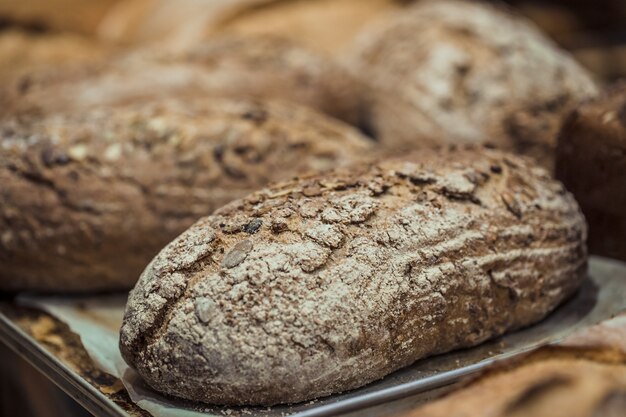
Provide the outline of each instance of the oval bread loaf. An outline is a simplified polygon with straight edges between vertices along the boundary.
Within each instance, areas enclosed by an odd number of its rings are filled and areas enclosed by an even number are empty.
[[[172,97],[225,97],[287,100],[303,104],[353,124],[357,124],[361,104],[359,83],[343,69],[327,57],[304,48],[293,42],[275,37],[254,37],[237,36],[217,39],[184,52],[163,52],[156,50],[139,50],[94,65],[78,67],[69,71],[28,74],[27,89],[21,80],[6,88],[3,94],[7,103],[0,110],[0,114],[70,112],[90,108],[112,106],[140,100],[157,100]]]
[[[21,122],[17,119],[0,125],[0,290],[77,291],[130,289],[149,261],[168,242],[198,219],[224,204],[274,181],[309,171],[326,170],[351,163],[370,150],[370,142],[349,126],[292,103],[219,100],[171,101],[137,104],[66,115],[49,116],[36,121]]]
[[[279,184],[231,203],[199,221],[163,249],[142,274],[128,301],[120,341],[123,357],[156,390],[187,399],[227,405],[293,403],[352,389],[380,378],[423,357],[473,345],[540,320],[577,289],[586,271],[585,221],[574,199],[542,169],[518,157],[487,150],[467,150],[452,152],[423,152],[407,160],[390,160]]]
[[[413,149],[417,146],[428,146],[445,142],[457,144],[488,144],[534,157],[546,167],[552,167],[557,134],[562,120],[571,108],[581,100],[597,93],[597,88],[590,75],[569,56],[526,20],[495,7],[477,2],[443,0],[420,2],[363,31],[346,51],[346,66],[372,86],[368,106],[370,115],[365,120],[367,130],[389,147]]]

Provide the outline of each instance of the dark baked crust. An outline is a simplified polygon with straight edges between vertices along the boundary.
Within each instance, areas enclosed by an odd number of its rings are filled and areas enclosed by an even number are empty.
[[[290,103],[217,100],[171,101],[139,104],[25,121],[11,120],[0,125],[0,290],[79,291],[126,289],[132,286],[147,263],[163,246],[198,218],[208,214],[215,208],[273,181],[309,171],[324,170],[351,163],[369,150],[369,142],[350,127],[305,108]]]
[[[578,288],[586,268],[586,224],[574,200],[547,172],[520,158],[494,151],[467,150],[452,152],[422,152],[406,159],[385,161],[281,183],[231,203],[199,221],[168,245],[148,266],[130,296],[121,333],[120,345],[123,356],[155,390],[180,397],[217,404],[271,404],[303,401],[362,386],[423,357],[476,344],[541,319]]]
[[[557,135],[563,119],[579,101],[597,94],[597,89],[590,75],[565,52],[561,50],[528,21],[501,8],[485,3],[471,1],[442,0],[438,1],[420,1],[380,23],[365,29],[346,52],[346,63],[353,73],[367,81],[372,87],[368,107],[370,115],[364,120],[368,130],[384,144],[393,148],[416,148],[444,143],[461,144],[487,144],[533,157],[545,167],[552,169]]]
[[[573,112],[564,125],[559,137],[556,165],[556,175],[576,197],[587,219],[589,226],[589,248],[592,253],[626,260],[626,82],[611,87],[601,98],[583,104]]]
[[[81,111],[86,108],[103,107],[128,103],[141,99],[155,100],[171,97],[227,97],[287,100],[306,105],[355,125],[359,116],[360,92],[359,83],[345,71],[327,57],[304,48],[290,41],[274,37],[238,37],[227,37],[204,43],[187,52],[163,52],[151,49],[136,51],[91,65],[74,68],[70,71],[28,74],[28,88],[24,88],[22,79],[6,87],[0,94],[6,103],[0,110],[0,114],[44,113]]]

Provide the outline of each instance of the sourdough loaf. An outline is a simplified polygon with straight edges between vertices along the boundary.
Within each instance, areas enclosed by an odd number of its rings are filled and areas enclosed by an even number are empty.
[[[163,246],[199,218],[231,200],[261,187],[269,181],[287,178],[304,172],[325,170],[350,163],[369,150],[369,142],[349,126],[292,103],[219,100],[187,101],[170,101],[136,104],[64,115],[53,115],[41,119],[13,120],[0,123],[0,290],[81,291],[128,289],[133,285],[148,262]]]
[[[592,253],[626,260],[626,83],[620,83],[611,88],[599,98],[582,104],[568,118],[559,136],[556,161],[556,175],[575,196],[581,207],[589,224],[589,248]]]
[[[278,184],[231,203],[199,221],[164,248],[146,269],[129,297],[119,344],[124,358],[155,390],[187,399],[227,405],[293,403],[359,387],[426,356],[473,345],[540,320],[577,289],[586,271],[585,222],[574,199],[544,170],[518,157],[490,150],[467,150],[452,152],[423,152],[403,160],[388,160]]]
[[[496,7],[475,2],[443,0],[418,2],[385,21],[366,28],[346,51],[345,63],[354,73],[370,83],[372,90],[368,105],[370,115],[365,120],[373,134],[390,147],[412,148],[445,142],[458,143],[485,143],[535,157],[546,167],[551,167],[557,134],[563,117],[580,100],[596,93],[596,87],[589,74],[527,21]]]
[[[301,103],[353,124],[357,122],[360,103],[359,95],[360,89],[353,77],[324,55],[313,52],[290,41],[274,37],[257,37],[236,36],[217,39],[183,52],[164,52],[152,49],[135,51],[100,63],[76,68],[65,72],[29,74],[28,88],[22,88],[20,81],[5,89],[6,104],[0,114],[70,112],[88,108],[109,106],[141,99],[155,100],[170,97],[250,97],[268,99],[276,98]]]

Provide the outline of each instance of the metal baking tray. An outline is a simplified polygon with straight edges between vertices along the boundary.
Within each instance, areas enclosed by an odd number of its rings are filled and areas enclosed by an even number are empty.
[[[180,415],[195,415],[194,412],[221,415],[228,411],[229,416],[252,415],[268,417],[290,415],[300,417],[317,417],[339,415],[358,410],[361,416],[378,416],[385,407],[376,407],[377,411],[371,407],[409,397],[414,404],[420,396],[428,397],[425,392],[454,383],[487,367],[495,362],[521,355],[541,346],[558,342],[576,330],[602,321],[626,309],[626,264],[615,260],[591,256],[588,278],[579,292],[540,323],[483,344],[474,348],[461,350],[421,360],[378,381],[356,390],[297,405],[257,408],[237,408],[209,407],[164,397],[164,401],[179,407]],[[129,416],[127,412],[108,398],[60,360],[49,352],[7,317],[0,314],[0,339],[30,362],[96,416]],[[137,378],[133,384],[135,391],[143,391],[150,395],[157,395]]]

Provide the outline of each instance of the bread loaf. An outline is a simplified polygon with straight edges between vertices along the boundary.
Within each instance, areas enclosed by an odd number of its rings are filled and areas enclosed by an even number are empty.
[[[29,73],[40,71],[52,66],[62,66],[69,62],[78,63],[89,63],[112,53],[112,48],[103,45],[91,39],[72,34],[62,33],[40,33],[16,28],[14,29],[0,30],[0,85],[18,78],[17,87],[24,89],[29,83],[28,77],[23,76]]]
[[[400,416],[405,417],[519,417],[527,416],[540,417],[615,417],[626,415],[626,315],[622,313],[616,317],[593,326],[582,329],[555,346],[544,347],[527,356],[496,364],[481,375],[459,387],[452,393]]]
[[[376,20],[403,7],[412,0],[213,0],[208,3],[202,0],[180,0],[174,3],[167,0],[127,0],[110,12],[100,28],[101,37],[118,42],[157,43],[162,47],[176,49],[185,48],[224,34],[267,35],[277,35],[298,41],[317,50],[329,52],[339,52],[366,23]]]
[[[155,390],[187,399],[226,405],[294,403],[359,387],[427,356],[473,345],[540,320],[577,289],[586,271],[585,222],[573,198],[543,170],[518,157],[486,149],[449,152],[423,152],[403,160],[390,160],[281,183],[233,202],[202,219],[166,246],[145,270],[129,298],[119,341],[123,357]]]
[[[578,107],[567,120],[559,136],[556,163],[556,174],[575,196],[581,207],[589,224],[589,248],[592,253],[626,260],[626,83],[620,83],[611,88],[599,98],[585,103]]]
[[[7,105],[0,109],[0,114],[69,112],[96,107],[103,107],[131,102],[140,99],[156,100],[169,97],[250,97],[268,99],[277,98],[301,103],[353,124],[357,122],[360,103],[359,88],[354,79],[325,56],[310,51],[292,42],[274,37],[227,37],[203,44],[189,51],[172,53],[153,50],[134,52],[94,65],[78,68],[58,74],[31,74],[27,89],[21,88],[19,83],[6,89]]]
[[[148,262],[163,246],[199,218],[231,200],[259,188],[270,181],[291,177],[304,172],[324,170],[351,163],[369,150],[369,142],[349,126],[291,103],[217,100],[171,101],[137,104],[64,115],[53,115],[33,121],[11,120],[0,125],[0,290],[85,291],[128,289],[133,285]]]
[[[442,143],[485,143],[534,157],[546,167],[552,167],[557,133],[563,118],[577,102],[596,93],[596,87],[589,74],[527,21],[496,7],[475,2],[444,0],[419,2],[379,24],[367,28],[346,51],[346,65],[372,85],[372,91],[369,106],[368,129],[383,143],[395,148],[412,148]]]
[[[613,359],[611,354],[604,354],[611,359],[595,359],[592,351],[588,353],[564,350],[550,352],[553,357],[548,357],[546,351],[529,361],[512,369],[494,369],[464,389],[410,412],[401,415],[401,417],[522,417],[526,416],[541,417],[617,417],[626,415],[626,358]]]
[[[93,35],[101,20],[119,0],[29,0],[25,1],[5,0],[0,0],[0,28],[6,25],[21,26],[28,26],[42,30],[48,30],[55,32],[69,32]]]

